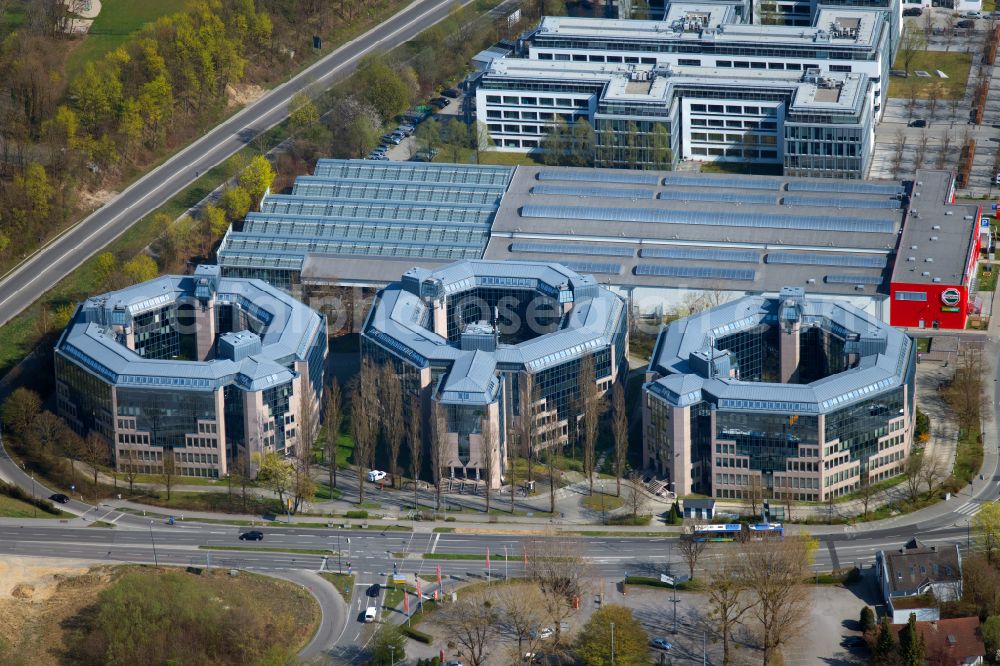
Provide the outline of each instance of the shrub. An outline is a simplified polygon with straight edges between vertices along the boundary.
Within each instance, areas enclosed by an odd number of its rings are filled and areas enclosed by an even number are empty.
[[[866,634],[876,629],[877,625],[875,614],[872,608],[866,605],[861,611],[859,622],[861,631]]]
[[[48,500],[39,498],[32,498],[30,494],[21,488],[15,485],[0,482],[0,494],[25,502],[53,515],[58,515],[62,512]]]
[[[425,644],[431,644],[433,640],[432,636],[415,628],[406,626],[402,626],[402,633],[409,638]]]
[[[607,525],[630,526],[642,526],[649,525],[653,515],[646,514],[637,516],[626,515],[612,516],[607,519],[606,523]]]
[[[366,510],[350,510],[345,513],[345,517],[352,519],[367,519],[369,515]]]

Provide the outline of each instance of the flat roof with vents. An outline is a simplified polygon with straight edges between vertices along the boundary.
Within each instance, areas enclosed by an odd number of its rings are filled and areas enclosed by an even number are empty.
[[[737,290],[775,291],[789,285],[806,287],[814,293],[875,295],[888,292],[887,275],[902,223],[907,186],[901,181],[859,181],[723,174],[518,166],[495,218],[485,257],[492,259],[572,260],[608,264],[612,271],[598,275],[600,281],[621,286],[715,288],[724,283]]]
[[[961,285],[966,283],[966,271],[970,262],[981,209],[977,204],[949,203],[953,193],[951,172],[940,170],[919,170],[916,174],[905,223],[900,240],[898,257],[892,272],[892,283]]]

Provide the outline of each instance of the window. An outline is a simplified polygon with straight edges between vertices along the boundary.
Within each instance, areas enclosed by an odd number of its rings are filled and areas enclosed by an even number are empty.
[[[642,57],[640,60],[642,64],[648,64],[655,65],[656,63],[656,59],[654,58],[646,57]]]
[[[745,106],[744,109],[744,113],[750,115],[755,115],[760,113],[760,108],[755,106]]]
[[[732,61],[726,60],[717,60],[716,66],[720,68],[731,68],[733,65]]]
[[[590,55],[589,58],[590,62],[604,62],[605,60],[604,56],[600,55]]]
[[[764,62],[759,62],[755,61],[751,63],[751,68],[754,69],[766,69],[766,63]]]
[[[771,69],[784,69],[785,67],[784,63],[778,62],[769,62],[768,64],[768,68]]]
[[[544,97],[540,97],[538,103],[539,105],[544,106],[553,106],[553,98]]]
[[[895,300],[902,301],[920,301],[922,302],[927,300],[927,292],[897,291],[895,294]]]
[[[849,73],[852,71],[852,67],[849,65],[839,65],[831,64],[828,69],[832,72],[840,72]]]
[[[708,110],[713,113],[724,113],[724,106],[720,105],[709,105]]]
[[[801,70],[802,66],[798,63],[785,63],[785,68],[789,70]]]
[[[492,103],[497,104],[501,103],[501,98],[500,96],[492,95],[487,95],[486,99],[487,103]]]
[[[682,59],[684,58],[678,60],[678,64],[681,66],[692,66],[697,67],[701,66],[701,61],[698,59]]]
[[[519,104],[519,98],[514,96],[503,96],[503,104],[510,104],[515,105]]]
[[[568,107],[573,105],[573,100],[570,99],[560,98],[556,100],[556,106]]]
[[[533,112],[522,112],[521,115],[522,119],[531,120],[537,120],[538,113]]]
[[[627,56],[623,58],[625,63],[634,64],[638,64],[640,60],[636,57],[631,57]]]
[[[508,119],[519,119],[519,112],[515,111],[503,111],[503,118]]]
[[[555,60],[560,61],[568,61],[571,59],[570,58],[569,54],[564,54],[558,53],[556,54],[555,55]]]
[[[702,104],[692,104],[691,107],[691,111],[694,112],[705,112],[706,110],[706,105]]]
[[[575,62],[586,62],[587,58],[586,54],[572,54],[572,60]]]
[[[541,60],[547,60],[551,61],[553,59],[553,55],[550,53],[539,53],[538,55],[538,59]]]
[[[735,68],[750,68],[750,63],[746,61],[735,61],[734,64]]]
[[[506,124],[503,127],[503,131],[507,133],[520,133],[520,125]]]
[[[607,56],[607,62],[612,63],[622,63],[622,57],[620,56],[614,56],[611,55]]]
[[[738,106],[726,106],[726,113],[735,114],[742,114],[742,107]]]
[[[521,97],[521,103],[525,105],[537,105],[537,98],[533,97]]]

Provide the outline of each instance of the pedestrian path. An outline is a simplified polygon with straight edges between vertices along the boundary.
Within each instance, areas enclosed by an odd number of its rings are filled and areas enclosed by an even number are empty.
[[[977,502],[968,502],[954,511],[955,514],[972,517],[978,513],[981,507],[981,504]]]

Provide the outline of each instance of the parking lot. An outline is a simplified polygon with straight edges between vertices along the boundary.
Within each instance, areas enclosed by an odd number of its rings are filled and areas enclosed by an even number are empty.
[[[428,153],[415,135],[420,124],[424,122],[446,122],[455,118],[461,118],[461,110],[464,100],[461,92],[456,89],[448,89],[439,96],[431,99],[437,104],[412,109],[403,115],[404,119],[398,126],[391,128],[383,136],[379,147],[369,154],[365,159],[382,159],[402,161],[410,160],[419,161],[430,161],[436,155],[436,151]]]
[[[962,97],[954,99],[911,99],[907,96],[886,97],[883,120],[876,126],[874,155],[869,174],[871,178],[898,179],[912,177],[915,168],[956,169],[963,145],[971,138],[976,140],[976,150],[970,181],[970,191],[984,195],[991,187],[993,168],[1000,145],[1000,72],[982,63],[987,33],[992,27],[993,21],[984,19],[960,19],[950,9],[925,9],[922,17],[908,17],[903,20],[913,29],[930,30],[926,47],[929,54],[940,53],[951,63],[959,56],[971,62]],[[991,84],[982,125],[971,124],[970,117],[976,84],[981,73],[991,78]],[[953,84],[940,78],[932,65],[922,69],[929,75],[927,83]],[[897,95],[901,93],[899,86],[893,87],[894,76],[890,81],[890,93]],[[959,22],[973,20],[972,28],[958,28]]]

